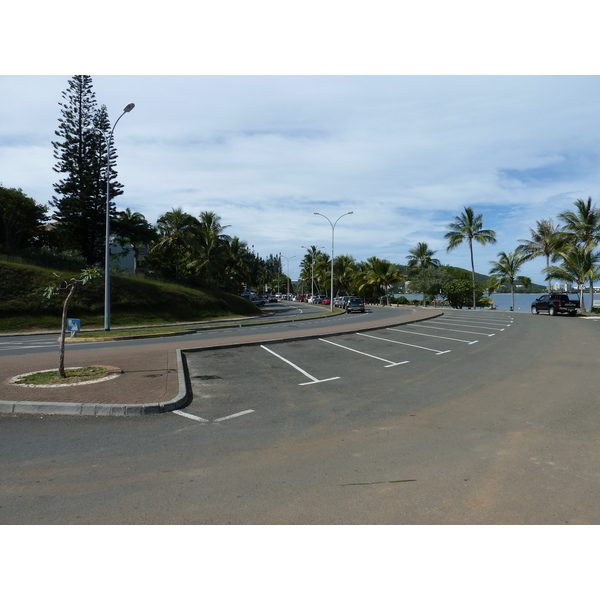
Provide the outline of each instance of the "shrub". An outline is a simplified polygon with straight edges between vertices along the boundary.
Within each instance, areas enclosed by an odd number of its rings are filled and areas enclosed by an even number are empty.
[[[494,305],[494,301],[491,298],[486,297],[480,298],[477,303],[477,306],[483,308],[489,308]]]

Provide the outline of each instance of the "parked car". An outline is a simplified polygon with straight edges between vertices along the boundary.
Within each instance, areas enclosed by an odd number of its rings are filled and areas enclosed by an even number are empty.
[[[345,310],[346,308],[346,306],[349,300],[352,296],[341,296],[339,300],[339,307]]]
[[[268,299],[268,302],[271,303],[277,303],[278,301],[276,296],[274,295],[270,295]]]
[[[326,297],[321,300],[321,304],[324,305],[330,305],[331,303],[331,299]]]
[[[258,306],[264,306],[265,304],[265,300],[257,295],[254,294],[249,297],[249,300],[254,304]]]
[[[580,304],[579,299],[572,297],[564,293],[553,293],[549,294],[545,294],[533,301],[531,307],[531,312],[538,315],[540,311],[547,311],[550,316],[553,316],[561,313],[575,316],[580,309]]]
[[[347,313],[354,312],[360,312],[365,313],[365,307],[363,302],[360,298],[354,297],[350,297],[347,302],[345,309]]]

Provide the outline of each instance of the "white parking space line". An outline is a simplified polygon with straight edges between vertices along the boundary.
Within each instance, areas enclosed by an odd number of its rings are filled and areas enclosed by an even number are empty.
[[[388,328],[388,330],[393,331],[415,335],[419,335],[428,337],[432,337],[442,339],[459,342],[466,343],[470,345],[478,342],[478,340],[466,340],[448,337],[411,331],[402,329]]]
[[[290,361],[284,358],[263,345],[259,346],[269,352],[281,360],[285,362],[303,374],[311,380],[310,382],[301,383],[297,385],[310,385],[316,383],[320,383],[337,379],[341,377],[334,377],[326,379],[320,380],[314,377]]]
[[[474,322],[479,322],[491,324],[501,324],[510,323],[514,322],[514,317],[494,317],[490,318],[475,316],[470,317],[464,314],[457,314],[455,315],[444,315],[445,318],[454,319],[469,319]]]
[[[484,336],[491,337],[495,336],[497,334],[493,334],[481,332],[476,332],[461,330],[449,329],[440,327],[421,325],[413,324],[409,324],[405,327],[418,327],[431,329],[445,331],[462,333],[466,333],[472,335],[480,335]]]
[[[435,349],[433,349],[416,345],[406,343],[379,337],[373,336],[366,334],[360,333],[356,333],[358,335],[391,343],[394,343],[407,346],[434,352],[438,355],[447,353],[452,352],[449,350],[442,351]]]
[[[471,322],[483,323],[495,325],[501,325],[512,324],[515,320],[512,318],[506,318],[488,319],[480,317],[472,317],[457,315],[444,315],[443,319],[456,320],[467,320]]]
[[[467,323],[462,320],[453,318],[449,321],[454,322],[458,321],[458,323],[454,323],[461,326],[465,326],[476,327],[482,329],[488,329],[495,330],[504,331],[504,328],[492,327],[485,326],[483,325],[475,324],[471,321]],[[446,323],[447,321],[443,319],[442,323]],[[510,327],[509,323],[506,327]]]
[[[317,338],[321,341],[356,353],[388,363],[384,368],[393,367],[391,366],[396,366],[408,363],[410,361],[404,361],[395,363],[386,359],[375,356],[341,345],[322,338]]]
[[[180,410],[173,410],[171,412],[180,416],[200,422],[205,423],[210,423],[211,421],[195,415],[190,414]],[[251,413],[256,411],[252,409],[244,411],[223,417],[219,418],[213,420],[213,422],[220,422],[231,419]]]
[[[219,419],[214,419],[214,422],[219,422],[231,419],[248,414],[256,411],[252,410],[254,409],[249,409],[251,410],[248,410],[237,413],[225,417],[217,418]]]
[[[200,417],[178,410],[173,410],[172,413],[187,418],[201,422],[203,422],[208,423],[209,421]]]

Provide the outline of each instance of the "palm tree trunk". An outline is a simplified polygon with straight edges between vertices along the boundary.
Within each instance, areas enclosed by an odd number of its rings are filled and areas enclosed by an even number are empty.
[[[138,268],[138,264],[139,248],[135,247],[133,247],[133,272],[134,276],[137,275]]]
[[[515,302],[514,299],[514,281],[511,281],[511,311],[514,311]]]
[[[469,240],[470,256],[471,260],[472,272],[472,284],[473,304],[473,308],[475,311],[476,307],[476,303],[475,282],[475,276],[474,263],[472,245],[472,241],[470,238]]]

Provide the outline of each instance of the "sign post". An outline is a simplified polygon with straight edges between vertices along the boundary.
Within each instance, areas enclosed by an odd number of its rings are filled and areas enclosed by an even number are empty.
[[[75,337],[78,331],[79,333],[80,330],[80,320],[78,319],[67,319],[67,330],[71,332],[71,337]]]

